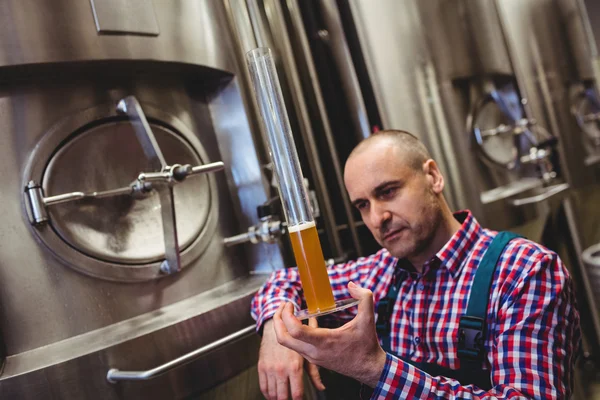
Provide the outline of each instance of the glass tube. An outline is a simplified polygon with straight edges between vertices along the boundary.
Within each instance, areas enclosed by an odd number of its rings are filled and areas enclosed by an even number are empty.
[[[288,118],[274,62],[269,48],[258,48],[248,52],[246,56],[255,95],[261,116],[263,127],[268,137],[268,145],[283,206],[294,254],[297,264],[309,313],[317,313],[336,307],[314,219],[311,211],[308,193],[303,183],[303,177]]]

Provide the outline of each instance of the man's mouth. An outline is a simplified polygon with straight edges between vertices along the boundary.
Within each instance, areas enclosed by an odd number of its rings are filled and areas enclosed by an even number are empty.
[[[404,230],[406,228],[398,228],[400,229],[396,229],[384,235],[383,240],[387,240],[392,239]]]

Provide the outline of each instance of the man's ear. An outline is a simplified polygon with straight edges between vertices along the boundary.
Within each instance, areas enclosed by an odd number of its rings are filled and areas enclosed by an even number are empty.
[[[427,181],[431,184],[431,189],[435,194],[439,194],[443,191],[445,182],[442,174],[438,167],[436,162],[432,159],[428,159],[423,165],[423,171],[426,176]]]

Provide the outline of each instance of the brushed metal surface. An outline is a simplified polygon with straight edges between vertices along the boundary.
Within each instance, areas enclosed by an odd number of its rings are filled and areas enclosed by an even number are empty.
[[[444,0],[442,1],[424,1],[418,2],[418,8],[421,19],[428,28],[425,32],[428,44],[435,59],[436,70],[443,79],[454,79],[470,77],[476,74],[476,59],[472,54],[472,46],[470,45],[469,32],[470,27],[468,23],[466,4],[463,0]]]
[[[476,66],[478,74],[491,75],[499,74],[508,75],[513,74],[513,67],[511,63],[511,57],[498,13],[497,2],[493,1],[465,0],[467,23],[470,30],[470,34],[469,38],[473,46],[473,52],[476,57]]]
[[[169,62],[179,62],[205,66],[232,72],[237,70],[231,56],[232,42],[222,3],[218,1],[202,1],[182,0],[146,2],[154,4],[157,22],[161,29],[159,37],[126,35],[99,35],[96,29],[90,1],[56,0],[49,3],[41,3],[36,0],[5,0],[0,3],[0,66],[62,62],[105,60],[149,60]]]
[[[512,69],[511,62],[494,1],[464,0],[444,0],[431,2],[423,1],[417,3],[422,19],[427,25],[425,33],[428,39],[428,43],[436,59],[436,68],[442,79],[461,79],[485,75],[512,75]]]
[[[156,18],[153,1],[143,0],[129,0],[125,2],[118,0],[90,0],[96,28],[99,33],[111,33],[134,34],[156,36],[160,33],[159,27]]]
[[[343,90],[351,111],[350,117],[353,122],[356,137],[360,140],[367,138],[371,133],[370,123],[369,123],[366,109],[355,69],[344,33],[339,11],[334,0],[324,0],[319,2],[319,6],[327,27],[328,38],[332,43],[331,49],[342,83]]]
[[[242,277],[173,304],[79,335],[38,348],[9,356],[0,381],[4,381],[20,375],[86,356],[91,353],[108,349],[120,344],[126,343],[143,337],[150,334],[154,334],[183,322],[196,318],[198,323],[209,317],[209,313],[227,310],[231,313],[232,303],[240,301],[247,301],[266,279],[267,275],[256,275]],[[219,338],[221,333],[216,329],[198,331],[198,336],[212,337]],[[241,322],[232,318],[222,329],[239,326],[239,330],[246,327],[242,322],[249,320],[245,317]],[[122,364],[111,366],[122,368],[136,368],[134,358]],[[248,303],[240,307],[248,312]],[[224,321],[228,320],[227,315],[218,316]],[[194,341],[198,340],[192,337],[187,340]],[[238,314],[244,311],[240,310]]]
[[[249,127],[249,119],[244,110],[243,103],[240,93],[241,89],[237,81],[233,81],[221,90],[211,99],[209,107],[218,141],[217,145],[226,168],[227,184],[232,195],[232,200],[234,204],[233,211],[239,222],[236,231],[222,237],[229,237],[247,231],[249,227],[258,223],[257,207],[268,200],[267,193],[268,184],[264,183],[264,178]],[[259,243],[254,245],[250,244],[243,246],[245,262],[250,266],[253,273],[267,273],[284,267],[281,250],[278,244]],[[226,221],[232,218],[231,211],[223,211],[221,218]]]
[[[566,30],[570,44],[569,48],[573,56],[577,70],[578,76],[580,80],[591,80],[595,78],[593,67],[594,59],[597,55],[596,42],[594,38],[588,13],[583,0],[555,0],[560,10],[562,19],[564,21]]]
[[[191,298],[120,323],[42,348],[8,357],[5,371],[0,380],[0,397],[8,399],[36,398],[35,395],[53,399],[89,398],[108,399],[181,398],[208,388],[256,362],[258,340],[256,335],[209,353],[197,360],[150,381],[112,384],[106,381],[106,372],[111,367],[117,366],[123,369],[145,368],[177,357],[245,327],[252,321],[248,313],[248,301],[267,276],[262,275],[233,281]]]
[[[600,5],[597,1],[593,0],[577,0],[581,7],[585,7],[590,22],[589,27],[591,30],[597,47],[600,42]],[[598,54],[596,51],[596,57]],[[597,75],[595,79],[598,79]]]

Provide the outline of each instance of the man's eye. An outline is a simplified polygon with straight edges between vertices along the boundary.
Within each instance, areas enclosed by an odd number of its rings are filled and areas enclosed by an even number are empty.
[[[390,197],[394,195],[397,189],[398,188],[392,187],[384,189],[380,192],[380,196],[384,198]]]
[[[360,211],[365,209],[367,205],[366,202],[359,202],[361,203],[358,203],[354,206]]]

